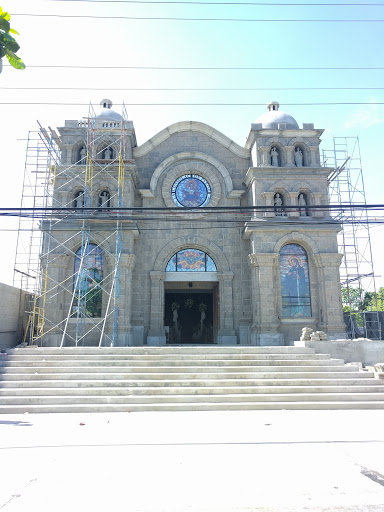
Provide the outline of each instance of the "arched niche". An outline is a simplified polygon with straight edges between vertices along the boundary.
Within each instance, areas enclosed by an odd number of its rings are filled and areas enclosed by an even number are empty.
[[[156,195],[159,181],[164,172],[168,177],[169,171],[173,173],[172,178],[180,177],[183,172],[188,173],[188,171],[195,168],[199,172],[203,173],[203,177],[206,179],[211,177],[212,171],[217,173],[217,179],[220,175],[225,188],[226,195],[230,194],[233,189],[232,179],[228,171],[224,165],[215,158],[200,152],[183,152],[171,156],[163,161],[155,170],[151,178],[150,185],[150,189],[153,195]],[[176,174],[174,170],[177,167]]]

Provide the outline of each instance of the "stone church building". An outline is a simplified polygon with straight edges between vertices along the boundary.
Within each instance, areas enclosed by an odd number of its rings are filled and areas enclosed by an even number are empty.
[[[319,148],[322,131],[309,122],[300,127],[292,116],[280,110],[277,102],[268,103],[267,110],[252,124],[244,148],[212,127],[200,122],[184,121],[167,127],[142,145],[137,145],[133,123],[114,111],[110,100],[103,100],[99,111],[92,120],[91,134],[86,122],[69,120],[59,130],[62,144],[61,161],[55,172],[52,206],[71,208],[68,216],[58,222],[44,221],[41,226],[44,233],[42,264],[48,275],[45,309],[46,325],[45,345],[59,345],[65,331],[65,344],[72,345],[78,330],[88,333],[80,338],[87,344],[97,344],[100,336],[107,336],[101,344],[122,346],[135,345],[201,344],[236,345],[287,345],[299,339],[303,326],[325,331],[330,339],[345,337],[340,291],[339,267],[343,256],[338,253],[337,236],[341,226],[331,218],[328,209],[328,176],[332,169],[321,166]],[[80,295],[85,289],[87,304],[81,304]],[[118,334],[110,344],[118,317]],[[129,209],[116,214],[118,207]],[[92,176],[88,173],[92,162]]]

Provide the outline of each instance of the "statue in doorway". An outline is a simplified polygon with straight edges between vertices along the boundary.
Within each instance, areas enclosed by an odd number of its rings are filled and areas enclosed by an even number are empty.
[[[278,160],[279,156],[279,153],[275,146],[273,147],[270,152],[271,160],[271,165],[277,167],[279,166]]]
[[[295,159],[295,163],[297,167],[302,167],[303,165],[303,153],[302,151],[298,146],[295,151],[295,156],[294,154]]]
[[[83,146],[80,151],[80,159],[79,163],[80,165],[84,165],[86,164],[87,154],[87,150],[85,146]]]
[[[75,196],[73,203],[74,208],[83,208],[84,206],[85,201],[84,192],[82,191],[78,191]]]
[[[307,215],[307,211],[306,209],[307,203],[304,194],[301,193],[299,196],[298,202],[299,206],[300,216],[305,216]]]
[[[274,200],[275,211],[276,215],[281,216],[283,215],[283,210],[282,205],[283,207],[283,202],[280,194],[276,192]]]
[[[112,157],[112,152],[110,147],[107,147],[104,153],[104,159],[106,160],[110,160]]]
[[[174,331],[175,335],[175,340],[176,342],[180,342],[181,338],[181,331],[179,327],[178,320],[178,310],[180,307],[179,303],[175,302],[173,303],[172,303],[171,307],[173,314]]]
[[[104,191],[100,193],[99,198],[99,207],[102,208],[109,208],[110,206],[110,194],[108,191]]]

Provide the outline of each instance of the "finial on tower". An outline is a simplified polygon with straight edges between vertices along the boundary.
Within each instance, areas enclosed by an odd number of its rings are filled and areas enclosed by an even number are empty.
[[[112,105],[113,104],[111,100],[107,99],[103,99],[100,103],[100,105],[102,108],[106,108],[111,109]]]
[[[267,110],[270,111],[278,111],[279,109],[279,103],[275,101],[273,101],[267,104]]]

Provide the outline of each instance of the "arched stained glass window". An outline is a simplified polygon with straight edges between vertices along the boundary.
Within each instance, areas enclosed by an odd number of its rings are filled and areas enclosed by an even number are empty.
[[[303,317],[311,317],[311,306],[310,289],[308,265],[308,261],[307,254],[304,248],[297,244],[287,244],[280,250],[280,269],[282,296],[282,317],[286,318]]]
[[[217,270],[215,263],[209,255],[202,251],[195,249],[185,249],[174,254],[167,264],[166,269],[167,272],[216,272]]]
[[[79,248],[76,252],[74,267],[74,278],[75,298],[73,304],[73,316],[90,317],[101,317],[102,297],[102,290],[101,286],[103,278],[104,258],[103,250],[95,244],[91,243],[84,247]]]

